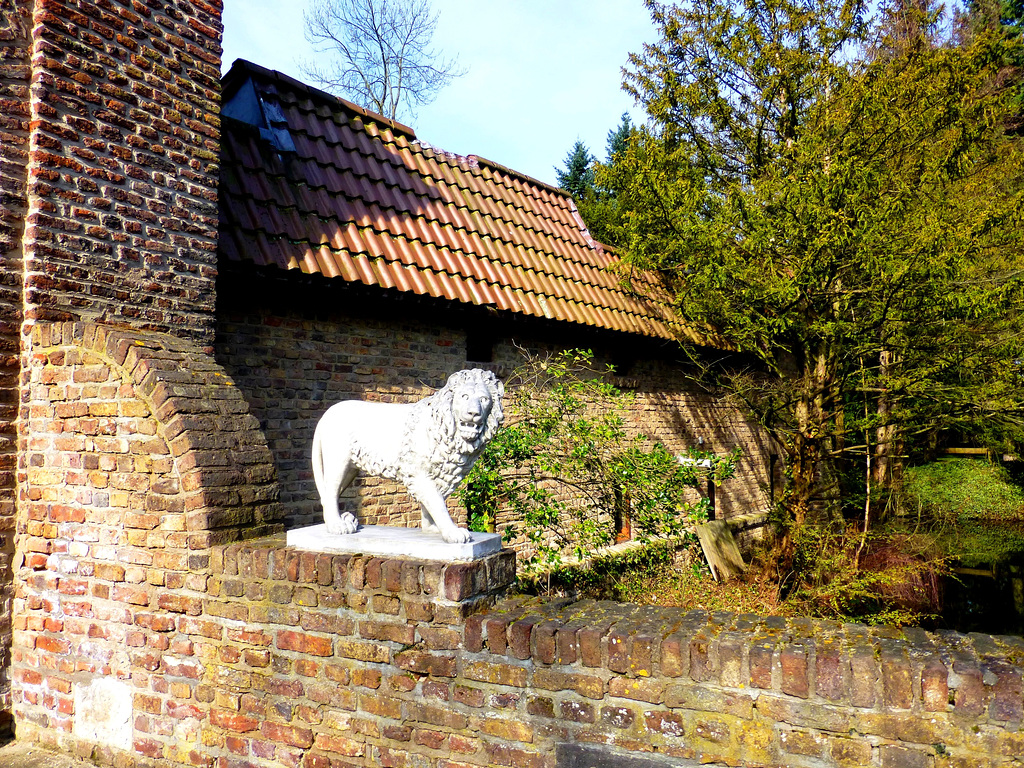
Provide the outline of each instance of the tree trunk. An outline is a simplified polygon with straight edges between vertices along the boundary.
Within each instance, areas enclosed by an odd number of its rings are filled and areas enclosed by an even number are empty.
[[[792,516],[792,523],[797,528],[803,526],[809,517],[813,515],[815,504],[820,494],[820,464],[821,454],[819,441],[807,435],[797,435],[793,441],[790,458],[791,463],[789,501],[789,510]]]
[[[779,564],[783,578],[790,571],[795,553],[796,534],[810,520],[820,516],[832,504],[825,491],[826,485],[834,494],[835,484],[822,482],[835,477],[830,462],[830,452],[825,449],[835,427],[831,395],[834,378],[828,364],[829,359],[824,350],[820,350],[805,367],[801,391],[796,407],[796,431],[786,442],[789,480],[785,503],[789,517],[781,540]]]
[[[878,397],[877,406],[877,414],[879,421],[875,436],[874,457],[872,462],[871,483],[874,489],[880,490],[894,488],[898,483],[902,468],[903,439],[893,415],[896,402],[889,386],[890,379],[899,360],[896,354],[888,350],[884,350],[879,354],[881,392]],[[877,494],[881,499],[885,494]]]

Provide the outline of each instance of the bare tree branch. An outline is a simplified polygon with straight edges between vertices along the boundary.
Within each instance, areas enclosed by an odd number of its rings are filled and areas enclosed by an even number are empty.
[[[417,107],[431,103],[439,90],[467,71],[458,65],[457,58],[445,59],[440,51],[431,47],[438,17],[429,0],[313,0],[304,17],[306,39],[324,61],[312,60],[300,64],[304,73],[325,89],[394,120],[405,113],[413,117]]]

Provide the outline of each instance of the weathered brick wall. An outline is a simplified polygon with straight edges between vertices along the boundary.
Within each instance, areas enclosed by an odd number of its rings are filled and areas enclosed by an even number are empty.
[[[19,725],[34,723],[65,732],[73,726],[72,716],[89,702],[80,697],[95,681],[140,685],[152,695],[178,699],[175,686],[152,688],[139,675],[166,654],[168,661],[180,650],[163,642],[160,614],[193,604],[192,592],[203,592],[209,574],[210,546],[280,531],[273,462],[254,417],[225,372],[191,342],[173,337],[83,323],[37,324],[32,331],[22,418],[24,439],[19,465],[19,514],[13,654],[14,708]],[[40,710],[54,715],[40,720]]]
[[[11,595],[16,451],[13,425],[20,398],[32,384],[31,334],[33,323],[90,320],[192,338],[208,348],[212,342],[215,295],[219,153],[219,91],[222,5],[219,0],[169,0],[160,3],[131,0],[4,0],[0,5],[0,505],[0,730],[4,729],[11,707],[7,678]],[[22,419],[21,450],[34,442],[45,424]],[[134,482],[161,482],[141,472]],[[18,523],[24,528],[26,509],[18,509]],[[214,480],[209,493],[219,493],[222,485]],[[124,488],[108,494],[119,499]],[[197,355],[188,362],[203,365]]]
[[[201,550],[214,544],[271,533],[281,529],[274,468],[266,442],[239,391],[220,366],[186,339],[85,323],[36,324],[32,331],[25,400],[21,414],[25,437],[19,464],[19,496],[25,539],[20,549],[49,555],[72,543],[65,538],[72,533],[83,542],[95,541],[118,548]],[[109,530],[90,529],[93,523]]]
[[[112,765],[157,766],[182,764],[223,768],[290,768],[519,766],[553,768],[568,747],[657,760],[644,765],[697,765],[920,768],[991,768],[1016,765],[1023,752],[1022,640],[718,613],[712,614],[591,602],[516,600],[494,604],[495,596],[511,578],[515,564],[508,551],[471,565],[298,552],[268,540],[212,549],[208,568],[152,605],[61,596],[60,583],[81,584],[86,593],[103,593],[119,585],[109,571],[28,579],[23,590],[29,627],[18,632],[19,734]],[[87,731],[77,723],[90,709],[70,706],[95,679],[73,668],[92,665],[112,645],[109,674],[124,682],[110,700],[130,702],[130,730],[105,726]],[[47,626],[58,598],[82,611],[115,606],[111,617],[66,618],[62,634]],[[603,764],[590,753],[587,764]]]
[[[27,209],[27,167],[28,163],[30,54],[31,38],[31,2],[4,0],[0,5],[0,735],[10,728],[10,707],[9,652],[11,637],[11,608],[13,596],[12,558],[14,553],[15,505],[15,468],[17,460],[16,427],[19,367],[18,362],[19,337],[22,309],[21,285],[22,277],[22,256],[21,243]]]
[[[318,317],[282,316],[254,309],[246,314],[223,314],[219,317],[215,356],[235,380],[261,424],[277,466],[282,504],[290,527],[323,522],[311,471],[311,446],[316,423],[329,406],[343,399],[360,399],[409,403],[425,396],[444,383],[449,374],[465,366],[464,348],[457,333],[443,328],[425,328],[413,322],[390,322],[365,318],[325,321]],[[421,512],[398,483],[377,478],[359,479],[342,497],[342,508],[357,512],[365,524],[418,525]]]
[[[329,405],[344,399],[374,399],[408,403],[442,386],[449,373],[475,364],[467,359],[467,339],[472,322],[454,320],[439,311],[391,302],[378,292],[374,306],[357,305],[366,311],[335,309],[367,300],[354,293],[334,296],[314,288],[290,298],[285,280],[277,297],[265,295],[266,287],[226,268],[221,285],[215,355],[240,387],[267,436],[278,470],[283,503],[290,528],[322,521],[310,464],[310,452],[315,424]],[[769,449],[767,438],[735,408],[686,386],[683,369],[668,360],[640,358],[621,382],[636,393],[630,407],[632,427],[666,443],[674,451],[698,445],[725,453],[738,445],[743,451],[736,479],[727,481],[717,494],[718,511],[725,516],[766,511],[769,506]],[[420,513],[399,484],[379,480],[359,481],[343,497],[343,505],[366,523],[418,526]],[[507,373],[523,362],[522,347],[535,352],[567,347],[544,337],[537,327],[524,331],[511,325],[505,336],[494,338],[492,370]],[[590,337],[580,342],[594,347],[605,363],[613,358]],[[454,518],[465,522],[465,510],[450,499]]]
[[[35,3],[31,114],[32,125],[28,189],[29,215],[25,243],[25,296],[27,320],[98,320],[192,337],[207,345],[212,338],[216,263],[221,3],[202,0],[169,0],[158,2],[68,0]]]

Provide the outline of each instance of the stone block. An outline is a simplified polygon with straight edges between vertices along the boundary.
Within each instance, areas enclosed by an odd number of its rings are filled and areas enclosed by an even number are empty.
[[[889,709],[910,709],[914,701],[914,696],[912,686],[912,671],[910,663],[903,655],[889,654],[883,654],[881,662],[882,696],[883,706]]]
[[[522,688],[526,686],[528,678],[528,670],[524,667],[509,664],[478,661],[465,663],[462,670],[462,676],[468,679],[500,685]]]
[[[608,695],[620,698],[624,698],[652,703],[661,703],[664,698],[664,683],[660,680],[652,679],[613,677],[608,684]]]
[[[872,763],[872,747],[869,742],[846,738],[829,738],[829,754],[833,763],[841,768],[864,768]]]
[[[924,751],[893,745],[881,745],[880,750],[881,768],[931,768],[931,756]]]
[[[808,663],[808,655],[807,650],[803,645],[793,644],[784,647],[779,654],[779,658],[781,670],[781,689],[784,693],[801,698],[807,698],[809,694]]]
[[[749,650],[749,669],[751,686],[763,689],[772,689],[772,672],[774,653],[774,645],[768,642],[760,641],[751,646]]]
[[[876,706],[878,701],[877,686],[879,675],[879,667],[878,662],[871,653],[859,650],[850,655],[850,703],[856,707],[870,708]]]
[[[816,658],[815,692],[821,697],[832,702],[838,702],[843,698],[845,691],[845,683],[848,665],[834,644],[830,643],[817,649]]]

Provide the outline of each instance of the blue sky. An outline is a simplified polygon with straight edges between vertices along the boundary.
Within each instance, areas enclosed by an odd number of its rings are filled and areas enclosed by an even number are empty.
[[[617,125],[624,110],[641,122],[644,115],[621,89],[621,69],[630,54],[655,39],[654,28],[640,0],[433,0],[440,15],[434,42],[449,56],[456,56],[469,73],[453,83],[409,121],[420,139],[447,151],[481,156],[549,183],[555,183],[554,166],[560,166],[577,137],[603,159],[608,131]],[[224,70],[239,57],[306,81],[298,64],[309,56],[301,18],[308,0],[224,0]]]

